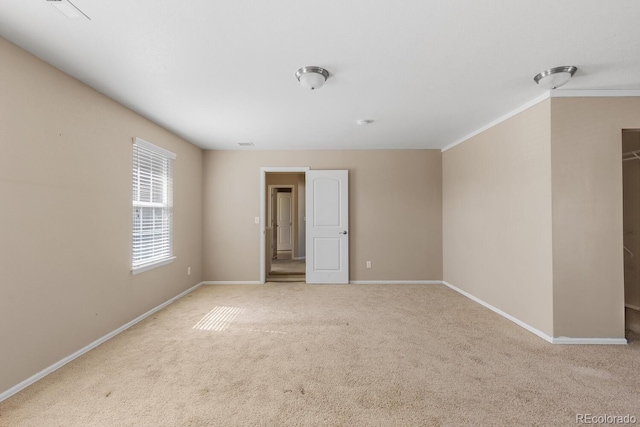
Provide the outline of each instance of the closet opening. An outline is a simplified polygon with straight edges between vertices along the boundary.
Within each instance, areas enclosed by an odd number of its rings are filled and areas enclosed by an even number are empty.
[[[625,316],[625,328],[628,341],[640,340],[640,129],[622,130],[622,158],[623,180],[623,240],[624,274]]]

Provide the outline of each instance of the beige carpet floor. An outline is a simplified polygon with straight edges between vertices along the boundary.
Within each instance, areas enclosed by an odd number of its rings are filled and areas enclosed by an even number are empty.
[[[575,426],[576,414],[640,416],[640,343],[637,335],[630,331],[631,344],[624,346],[554,346],[441,285],[312,285],[288,284],[204,286],[10,398],[0,403],[0,426],[476,426]]]

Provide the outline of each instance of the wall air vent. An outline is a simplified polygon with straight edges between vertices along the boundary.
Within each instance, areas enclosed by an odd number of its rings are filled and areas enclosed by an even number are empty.
[[[241,142],[237,144],[241,147],[250,147],[254,146],[254,143],[250,142]]]
[[[69,0],[45,0],[60,12],[67,17],[73,19],[80,19],[84,18],[88,20],[92,20],[90,18]]]

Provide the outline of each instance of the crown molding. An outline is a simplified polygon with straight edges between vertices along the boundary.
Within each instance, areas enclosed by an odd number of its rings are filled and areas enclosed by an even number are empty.
[[[554,90],[550,91],[550,98],[561,98],[584,97],[640,97],[640,90],[636,89],[622,90],[592,90],[594,89],[586,90],[576,89],[578,90],[563,89],[565,90]]]
[[[460,144],[497,125],[532,107],[550,98],[550,91],[546,91],[546,92],[526,103],[506,114],[458,140],[442,148],[441,151],[444,152]]]
[[[516,115],[549,98],[580,98],[617,97],[640,97],[640,89],[611,90],[609,89],[598,90],[588,89],[578,89],[574,90],[568,89],[557,89],[555,90],[550,90],[506,114],[471,133],[448,145],[440,150],[444,152],[505,121]]]

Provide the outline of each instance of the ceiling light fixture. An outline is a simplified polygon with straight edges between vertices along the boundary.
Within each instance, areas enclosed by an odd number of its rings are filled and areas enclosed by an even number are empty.
[[[325,82],[329,76],[329,72],[323,68],[315,66],[306,66],[308,67],[303,67],[298,70],[295,75],[299,82],[306,88],[313,90],[317,89],[323,86]]]
[[[73,19],[85,18],[89,20],[91,19],[69,0],[46,0],[50,4],[67,17]]]
[[[369,119],[360,119],[356,121],[356,124],[359,126],[364,126],[373,123],[373,120]]]
[[[573,66],[562,66],[549,69],[541,72],[534,77],[534,81],[539,85],[547,89],[555,89],[567,83],[577,70],[577,67]]]

